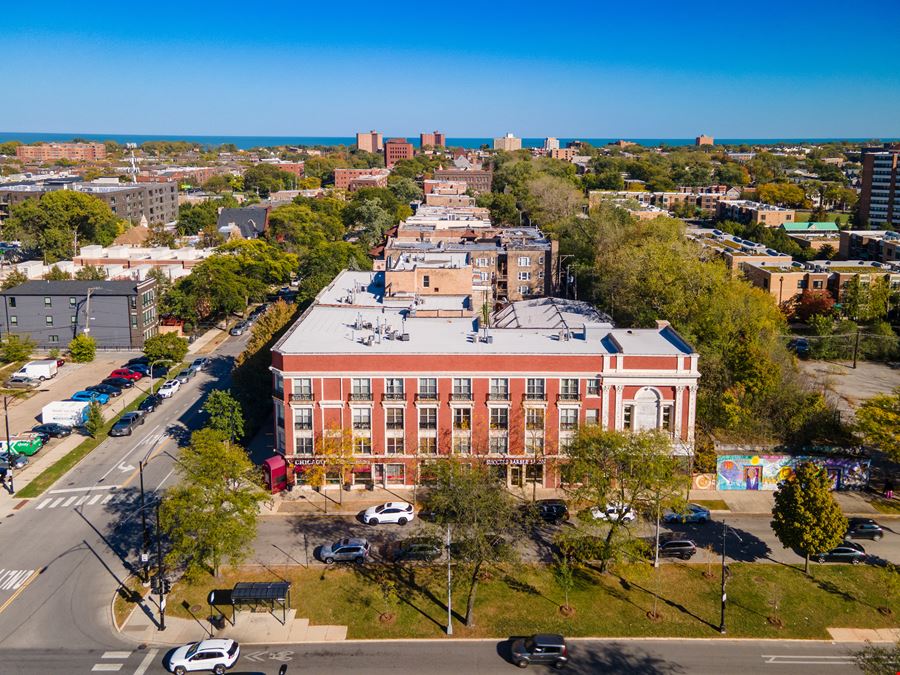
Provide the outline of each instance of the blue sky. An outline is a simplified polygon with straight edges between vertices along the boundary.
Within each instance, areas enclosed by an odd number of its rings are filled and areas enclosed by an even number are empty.
[[[274,135],[346,135],[373,127],[393,135],[439,129],[451,136],[495,136],[511,131],[521,136],[596,137],[690,137],[702,132],[721,137],[900,137],[900,1],[760,0],[754,3],[684,2],[541,2],[486,0],[433,5],[422,2],[187,2],[118,3],[49,1],[4,3],[0,39],[4,102],[0,107],[0,131]]]

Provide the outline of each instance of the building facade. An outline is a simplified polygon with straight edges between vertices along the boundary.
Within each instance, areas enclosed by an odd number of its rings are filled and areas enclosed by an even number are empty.
[[[429,133],[424,133],[420,134],[420,147],[429,146],[435,148],[441,148],[446,147],[446,136],[441,132],[436,131]]]
[[[386,187],[387,183],[387,178],[390,172],[388,170],[379,168],[336,168],[334,171],[334,188],[354,191],[353,183],[361,180],[370,181],[375,181],[378,187]],[[356,189],[362,185],[357,184]]]
[[[435,170],[433,174],[435,179],[445,181],[452,181],[465,182],[467,190],[471,190],[475,194],[490,192],[492,183],[492,171],[478,168],[440,168]]]
[[[795,221],[795,210],[763,203],[746,200],[736,200],[724,199],[716,202],[716,219],[721,220],[730,220],[743,223],[762,224],[768,227],[776,227]]]
[[[660,429],[671,435],[674,452],[691,454],[694,435],[699,356],[665,322],[655,329],[616,330],[585,303],[546,298],[518,303],[487,330],[472,316],[446,317],[420,314],[447,304],[447,298],[424,299],[412,308],[392,305],[385,297],[384,278],[377,273],[343,272],[324,290],[272,350],[276,451],[286,456],[302,484],[305,470],[312,465],[324,465],[330,484],[409,486],[419,483],[433,461],[450,455],[491,465],[508,486],[558,487],[566,446],[581,425],[594,424],[617,430]],[[341,466],[334,465],[336,445],[340,445]]]
[[[50,143],[39,145],[20,145],[16,147],[16,155],[19,160],[26,161],[49,162],[63,159],[73,161],[90,161],[106,159],[106,146],[102,143]]]
[[[372,153],[380,152],[383,148],[383,137],[381,133],[373,130],[369,132],[361,133],[356,133],[356,141],[358,149],[364,151]]]
[[[710,146],[714,145],[714,137],[701,134],[695,138],[695,145],[699,147],[702,146]]]
[[[512,133],[508,133],[504,136],[499,138],[495,138],[493,142],[493,149],[500,151],[511,151],[520,150],[522,147],[522,142],[521,138],[515,137]]]
[[[900,262],[900,232],[889,230],[844,230],[839,232],[839,257],[843,259],[865,259],[882,263],[893,262]]]
[[[864,150],[862,156],[863,167],[859,211],[862,222],[873,228],[897,227],[900,222],[900,145],[892,144],[883,150],[873,149]]]
[[[396,162],[403,160],[412,159],[414,155],[414,150],[413,145],[403,138],[393,138],[384,143],[385,163],[385,167],[389,168],[393,167]]]
[[[0,328],[4,336],[12,334],[31,337],[38,347],[46,349],[63,348],[78,334],[87,334],[95,339],[99,348],[118,348],[141,349],[146,339],[158,333],[157,295],[155,278],[148,278],[142,281],[31,281],[0,292]]]

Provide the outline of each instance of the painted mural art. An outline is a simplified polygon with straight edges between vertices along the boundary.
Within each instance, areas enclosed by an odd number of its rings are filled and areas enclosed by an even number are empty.
[[[796,467],[805,462],[811,462],[825,468],[832,480],[833,488],[837,490],[863,490],[868,483],[870,461],[868,457],[857,456],[769,455],[739,454],[718,455],[717,466],[716,486],[718,490],[775,490],[779,483],[790,477]]]

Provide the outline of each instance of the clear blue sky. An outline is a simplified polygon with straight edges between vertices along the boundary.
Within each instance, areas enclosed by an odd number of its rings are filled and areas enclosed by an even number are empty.
[[[347,135],[374,127],[391,135],[439,129],[451,136],[492,136],[511,131],[521,136],[642,137],[688,137],[703,132],[720,137],[900,137],[900,1],[762,0],[752,3],[595,0],[552,2],[489,0],[448,2],[277,2],[55,2],[3,2],[0,49],[4,103],[0,104],[0,131],[271,135]]]

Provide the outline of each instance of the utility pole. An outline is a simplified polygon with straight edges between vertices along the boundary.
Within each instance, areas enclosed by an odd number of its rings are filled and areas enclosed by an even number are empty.
[[[6,442],[6,452],[8,459],[8,469],[10,494],[14,494],[14,454],[11,447],[10,435],[8,417],[8,397],[5,393],[3,396],[3,403],[5,420]]]
[[[452,581],[451,558],[451,527],[448,522],[447,529],[447,542],[446,546],[447,550],[447,587],[448,597],[447,606],[448,610],[447,621],[447,627],[446,631],[447,635],[453,635],[452,618]]]
[[[143,569],[144,582],[149,582],[149,547],[150,543],[146,517],[146,510],[143,473],[144,463],[143,459],[139,462],[140,480],[141,511],[142,527],[142,546],[140,554],[140,558]]]
[[[726,538],[727,526],[723,520],[722,529],[722,547],[721,570],[721,609],[720,626],[719,628],[720,634],[726,634],[726,601],[727,597],[726,592]]]
[[[857,360],[860,338],[860,331],[858,327],[857,327],[855,336],[855,340],[853,354],[853,369],[857,369]]]
[[[91,287],[87,289],[86,306],[86,315],[85,328],[83,332],[86,335],[88,335],[90,331],[90,303],[91,295],[92,291],[99,290],[99,287]]]
[[[156,507],[157,529],[157,541],[158,583],[159,613],[159,621],[158,630],[163,632],[166,628],[165,623],[165,576],[164,563],[162,554],[161,537],[160,505],[161,501],[161,496],[157,502]]]

